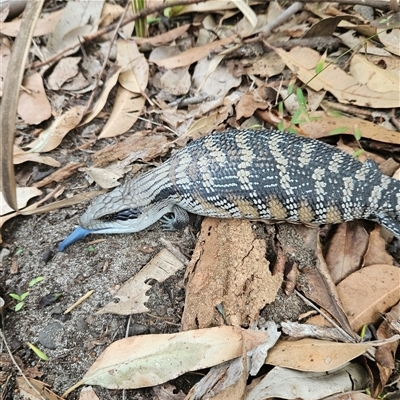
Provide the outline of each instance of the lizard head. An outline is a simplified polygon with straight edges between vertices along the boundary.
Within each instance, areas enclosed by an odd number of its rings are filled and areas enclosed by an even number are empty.
[[[132,233],[141,231],[153,224],[164,215],[171,212],[173,205],[169,200],[161,195],[156,195],[153,199],[149,193],[144,193],[142,186],[140,191],[136,190],[136,185],[131,181],[129,187],[123,185],[113,190],[112,192],[101,195],[95,199],[80,218],[80,226],[76,229],[63,241],[58,246],[59,251],[63,251],[69,245],[91,233],[98,234]],[[140,192],[140,196],[134,194]],[[154,195],[153,190],[150,194]]]

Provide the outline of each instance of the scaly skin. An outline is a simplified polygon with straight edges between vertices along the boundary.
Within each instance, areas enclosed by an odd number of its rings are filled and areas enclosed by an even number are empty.
[[[175,229],[187,224],[187,211],[195,214],[220,218],[260,219],[318,224],[338,223],[358,219],[374,220],[400,238],[400,182],[382,174],[372,160],[363,164],[350,155],[323,142],[273,130],[229,130],[224,132],[207,136],[192,142],[160,166],[118,187],[109,193],[98,197],[81,217],[81,227],[91,233],[124,233],[137,232],[147,228],[166,214],[173,213],[175,217],[163,219],[164,228]]]

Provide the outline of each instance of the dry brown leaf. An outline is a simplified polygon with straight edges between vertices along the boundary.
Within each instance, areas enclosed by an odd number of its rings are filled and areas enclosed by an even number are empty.
[[[326,310],[338,321],[340,326],[351,336],[353,333],[340,298],[329,271],[323,256],[320,245],[317,239],[317,263],[315,268],[309,267],[303,268],[301,272],[305,275],[303,279],[299,281],[299,286],[307,297]]]
[[[51,106],[46,95],[43,84],[43,80],[39,73],[33,73],[33,74],[25,78],[22,83],[25,89],[20,92],[18,104],[18,113],[27,124],[38,124],[46,120],[51,117]]]
[[[337,395],[331,396],[326,400],[371,400],[371,396],[368,395],[363,393],[357,392],[353,392],[351,393],[342,393]]]
[[[372,396],[377,399],[383,389],[386,385],[395,368],[395,356],[399,343],[398,339],[397,341],[393,341],[376,348],[375,358],[379,372],[379,380],[375,378],[373,383]],[[376,334],[377,339],[382,340],[390,338],[393,336],[393,331],[388,321],[385,319],[378,328]],[[386,315],[390,318],[400,319],[400,304],[398,304]]]
[[[269,336],[267,332],[246,330],[240,328],[228,326],[209,328],[172,334],[154,334],[130,337],[113,342],[100,356],[81,380],[62,395],[67,396],[71,391],[84,384],[89,385],[98,385],[112,389],[130,389],[157,385],[168,381],[186,372],[210,367],[240,356],[247,350],[250,350],[267,340]]]
[[[389,265],[376,264],[362,269],[352,274],[338,284],[337,289],[342,303],[350,322],[351,326],[355,332],[359,331],[364,324],[375,323],[379,320],[380,316],[384,313],[391,307],[400,301],[400,268]]]
[[[76,45],[73,49],[69,50],[65,55],[69,55],[72,54],[78,50],[81,42],[80,38],[96,30],[101,16],[104,0],[99,0],[92,2],[79,2],[71,1],[67,2],[61,17],[56,26],[53,33],[50,36],[47,43],[47,49],[52,55],[63,49]]]
[[[117,46],[117,64],[124,67],[119,76],[119,82],[125,89],[134,93],[143,94],[148,84],[149,70],[148,62],[142,53],[140,53],[135,42],[126,40],[119,40]]]
[[[355,363],[350,363],[335,371],[327,372],[306,372],[278,367],[273,368],[256,386],[251,388],[246,396],[246,400],[253,400],[276,399],[294,400],[303,399],[311,400],[330,399],[329,395],[346,392],[350,390],[363,390],[368,387],[369,377],[365,368],[359,364]]]
[[[122,164],[127,165],[139,159],[147,162],[155,158],[166,154],[169,148],[169,144],[165,136],[160,134],[150,135],[149,132],[141,131],[133,134],[116,144],[105,148],[96,152],[93,156],[94,166],[96,167],[100,167],[116,160],[124,160]]]
[[[26,206],[29,200],[42,194],[42,191],[35,187],[20,187],[16,189],[18,210]],[[8,206],[3,197],[0,191],[0,217],[15,210]]]
[[[175,28],[167,31],[167,32],[151,37],[147,38],[139,37],[134,37],[136,44],[140,46],[145,45],[159,46],[170,43],[181,37],[186,31],[190,28],[191,24],[186,24]]]
[[[91,112],[87,114],[81,124],[82,125],[86,124],[93,120],[100,112],[103,108],[107,101],[108,96],[111,91],[116,84],[120,73],[123,68],[124,67],[116,65],[109,69],[107,78],[102,90],[101,94],[97,100]]]
[[[1,61],[0,76],[0,98],[3,94],[3,90],[4,82],[11,53],[9,40],[5,38],[3,38],[2,44],[0,47],[0,57]]]
[[[53,182],[60,182],[64,180],[74,174],[78,168],[85,166],[85,163],[68,163],[68,164],[51,174],[46,177],[40,181],[34,184],[35,187],[39,188]]]
[[[236,35],[235,35],[222,39],[216,41],[202,46],[192,48],[183,52],[176,56],[162,60],[153,60],[153,62],[160,67],[168,69],[172,69],[176,68],[189,66],[203,58],[208,56],[210,52],[217,52],[223,46],[225,46],[231,43],[236,39]]]
[[[364,56],[360,54],[356,54],[351,58],[350,69],[351,75],[361,84],[367,85],[368,88],[376,92],[388,92],[400,87],[400,77],[398,73],[395,73],[388,69],[381,68],[371,62]]]
[[[318,111],[314,112],[310,112],[309,116],[312,121],[300,124],[301,129],[305,132],[308,137],[319,138],[329,136],[334,129],[342,128],[344,133],[352,135],[357,128],[361,134],[362,138],[366,138],[386,143],[389,143],[397,145],[399,144],[399,133],[375,124],[367,120],[364,120],[353,116],[349,117],[342,115],[329,115],[322,111]]]
[[[104,189],[108,189],[113,188],[121,184],[117,181],[123,176],[120,174],[116,174],[103,168],[90,167],[88,168],[84,168],[84,170],[100,187]]]
[[[97,311],[96,314],[100,314],[111,313],[121,315],[127,315],[141,313],[150,311],[144,304],[148,302],[149,296],[145,294],[152,288],[147,282],[154,279],[161,283],[184,267],[183,263],[171,253],[167,249],[163,249],[142,268],[136,275],[125,282],[114,296],[113,300],[104,307]]]
[[[49,400],[64,400],[58,396],[50,390],[46,384],[38,380],[30,378],[22,377],[16,377],[16,385],[19,391],[23,398],[30,399],[39,399],[37,392],[41,394],[42,399]]]
[[[336,285],[338,283],[353,272],[359,269],[362,263],[362,260],[367,248],[369,236],[361,223],[357,221],[358,222],[350,222],[339,224],[336,231],[329,244],[325,258],[333,280]]]
[[[60,60],[55,67],[48,79],[48,83],[51,89],[55,90],[59,90],[63,84],[69,80],[77,75],[79,71],[78,65],[81,60],[81,57],[65,57]]]
[[[239,86],[242,78],[234,76],[227,66],[218,64],[222,61],[223,57],[224,56],[220,55],[210,59],[206,58],[200,59],[195,68],[192,78],[192,83],[197,95],[198,94],[218,98],[224,98],[229,93],[232,88]]]
[[[261,87],[248,93],[243,94],[240,99],[236,107],[236,121],[243,117],[250,118],[255,112],[255,111],[260,109],[263,110],[267,109],[270,105],[270,101],[267,101],[269,89],[265,87]]]
[[[99,400],[99,398],[91,386],[87,386],[82,389],[79,396],[79,400]]]
[[[240,60],[240,64],[243,65],[244,73],[248,75],[256,75],[262,78],[266,78],[278,75],[282,72],[285,66],[282,60],[275,52],[270,52],[254,59],[244,59]]]
[[[49,127],[40,133],[39,137],[26,146],[30,148],[29,152],[47,152],[57,148],[66,134],[78,126],[82,118],[85,107],[83,106],[74,106],[63,114],[57,117]]]
[[[119,85],[116,95],[112,111],[99,137],[100,138],[106,138],[118,136],[126,132],[134,125],[141,113],[145,103],[145,98],[140,94],[134,93]]]
[[[394,265],[394,261],[392,256],[387,252],[386,248],[387,242],[382,238],[381,233],[382,229],[380,226],[376,226],[374,230],[370,233],[368,247],[366,252],[364,258],[363,266],[366,267],[371,265],[378,264]]]
[[[99,191],[93,191],[85,193],[81,193],[68,198],[51,203],[41,207],[38,207],[38,205],[44,202],[42,200],[20,211],[20,215],[35,215],[42,214],[46,213],[77,204],[79,204],[92,198],[100,195],[106,192],[103,190]]]
[[[199,138],[213,131],[218,125],[221,121],[221,116],[217,113],[213,113],[213,114],[203,117],[195,121],[186,131],[186,132],[175,141],[179,146],[183,146],[187,143],[190,138],[194,140]]]
[[[161,88],[167,92],[173,95],[178,96],[183,95],[188,93],[190,89],[192,84],[190,75],[187,67],[183,68],[177,68],[173,70],[168,70],[161,76],[160,80]]]
[[[256,238],[250,221],[216,219],[208,218],[203,221],[201,233],[190,264],[187,269],[189,279],[186,289],[185,309],[182,318],[182,329],[185,330],[225,324],[224,320],[215,307],[222,305],[227,324],[238,326],[250,324],[255,321],[263,307],[274,300],[283,280],[283,273],[272,276],[268,267],[269,263],[265,258],[266,244],[264,240]]]
[[[370,343],[341,343],[307,338],[296,341],[279,341],[269,352],[265,362],[267,364],[303,371],[309,371],[322,372],[331,371],[345,364],[355,358],[363,354],[374,345]]]
[[[61,9],[48,14],[42,18],[40,18],[36,24],[33,34],[34,37],[37,37],[47,35],[53,32],[63,13],[65,9]],[[13,21],[2,23],[0,27],[0,33],[5,36],[16,37],[20,29],[22,19],[14,19]]]
[[[400,56],[400,50],[399,46],[400,40],[400,30],[397,26],[397,28],[388,30],[383,30],[379,29],[378,33],[378,37],[381,42],[389,52],[398,56]]]
[[[237,8],[234,2],[227,0],[210,0],[203,3],[187,5],[183,6],[177,13],[176,15],[181,15],[187,13],[199,13],[217,11],[228,10]],[[250,0],[246,3],[249,5],[264,4],[262,0]]]
[[[315,69],[321,57],[318,52],[308,48],[297,47],[288,52],[278,48],[274,48],[288,67],[297,75],[300,80],[316,91],[325,90],[329,91],[337,98],[339,102],[374,108],[385,108],[400,107],[400,88],[394,86],[391,91],[381,92],[376,92],[371,90],[365,85],[360,84],[351,76],[347,74],[336,65],[330,65],[319,74],[316,74]]]
[[[60,162],[48,156],[43,156],[37,153],[24,152],[23,150],[18,147],[19,146],[14,145],[13,162],[15,164],[20,164],[29,161],[35,162],[48,165],[54,167],[59,167],[61,166]]]

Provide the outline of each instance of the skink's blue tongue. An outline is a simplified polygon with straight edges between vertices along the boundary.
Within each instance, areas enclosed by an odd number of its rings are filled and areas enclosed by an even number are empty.
[[[79,226],[65,239],[58,245],[58,249],[60,252],[64,251],[67,247],[76,241],[77,241],[83,238],[93,231],[85,229]]]

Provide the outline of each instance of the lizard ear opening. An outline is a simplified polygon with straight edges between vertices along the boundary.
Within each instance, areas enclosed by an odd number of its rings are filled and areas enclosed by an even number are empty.
[[[130,209],[126,209],[119,211],[116,213],[104,215],[101,219],[101,220],[106,221],[114,221],[118,220],[121,221],[125,221],[129,220],[136,219],[142,214],[139,208],[128,208]]]

